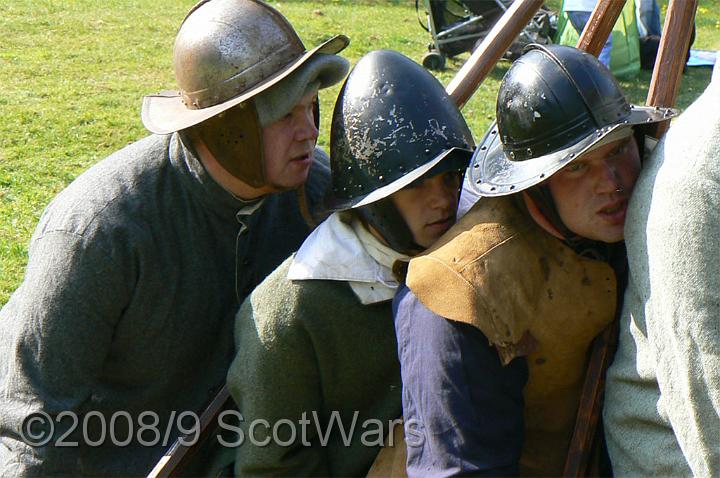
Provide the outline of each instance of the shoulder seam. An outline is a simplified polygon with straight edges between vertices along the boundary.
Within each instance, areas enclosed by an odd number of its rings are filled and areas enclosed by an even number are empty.
[[[475,263],[479,260],[487,256],[497,248],[505,244],[518,236],[518,232],[513,233],[513,234],[499,242],[495,244],[480,255],[471,261],[464,265],[461,270],[465,270],[468,267]]]

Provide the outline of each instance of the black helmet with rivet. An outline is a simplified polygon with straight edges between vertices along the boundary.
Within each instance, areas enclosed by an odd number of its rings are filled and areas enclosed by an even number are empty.
[[[481,196],[498,196],[516,193],[540,183],[621,128],[667,120],[678,113],[672,108],[653,108],[630,105],[610,71],[591,55],[572,47],[556,45],[530,45],[523,56],[512,65],[504,77],[499,90],[497,102],[497,124],[493,125],[483,139],[473,158],[470,176],[472,185]]]
[[[334,109],[331,131],[331,155],[332,191],[327,204],[334,210],[355,209],[362,218],[376,229],[395,250],[406,253],[418,251],[409,229],[392,203],[389,196],[414,182],[449,170],[465,171],[472,155],[473,139],[465,120],[440,83],[421,66],[397,52],[381,50],[369,53],[359,60],[344,84]]]

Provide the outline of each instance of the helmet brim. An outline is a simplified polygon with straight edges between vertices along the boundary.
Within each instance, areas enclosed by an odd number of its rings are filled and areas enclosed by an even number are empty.
[[[286,78],[318,54],[337,54],[348,46],[350,39],[344,35],[337,35],[318,46],[306,52],[279,71],[241,94],[216,105],[199,109],[192,109],[187,107],[179,91],[162,91],[156,94],[148,95],[143,98],[141,118],[143,123],[148,130],[156,134],[169,134],[198,124],[254,97]],[[339,77],[337,82],[343,79]]]
[[[363,207],[383,199],[408,186],[415,181],[427,175],[432,176],[448,171],[463,171],[467,169],[473,154],[473,150],[456,147],[444,151],[431,160],[392,182],[365,195],[348,200],[339,200],[329,195],[325,201],[325,206],[332,211],[338,211]]]
[[[543,156],[521,161],[510,159],[503,149],[496,123],[493,124],[477,148],[471,161],[470,174],[470,186],[479,196],[492,197],[514,194],[541,183],[571,162],[581,156],[599,142],[618,129],[668,120],[677,115],[678,111],[672,108],[644,107],[632,105],[630,115],[623,121],[603,127],[586,136],[568,147]]]

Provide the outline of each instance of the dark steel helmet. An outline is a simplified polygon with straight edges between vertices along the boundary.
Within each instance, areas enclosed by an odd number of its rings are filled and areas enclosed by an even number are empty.
[[[348,45],[348,38],[339,34],[308,52],[287,18],[261,0],[202,0],[190,10],[177,34],[174,47],[174,69],[179,91],[165,91],[143,98],[142,121],[152,133],[163,134],[193,128],[222,166],[232,175],[255,187],[264,185],[264,174],[260,125],[254,99],[292,82],[306,85],[317,82],[321,88],[339,82],[347,71],[347,61],[334,55]],[[302,97],[303,88],[299,87],[293,93]]]
[[[335,210],[354,209],[377,229],[395,250],[406,253],[412,249],[412,235],[390,200],[389,196],[419,179],[433,176],[447,170],[464,171],[468,166],[474,145],[471,133],[457,107],[449,97],[440,83],[422,67],[400,53],[382,50],[369,53],[359,60],[344,84],[334,109],[331,130],[331,156],[332,190],[328,205]]]
[[[498,93],[497,106],[497,124],[492,126],[483,139],[473,158],[470,176],[472,185],[482,196],[499,196],[519,192],[543,181],[619,128],[662,121],[675,116],[677,111],[670,108],[653,108],[630,105],[611,72],[593,56],[573,47],[556,45],[530,45],[523,56],[514,63],[504,77]]]

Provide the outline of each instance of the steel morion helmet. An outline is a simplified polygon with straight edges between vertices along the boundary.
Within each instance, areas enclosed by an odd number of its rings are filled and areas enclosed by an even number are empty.
[[[413,183],[448,170],[465,171],[469,163],[474,143],[470,132],[462,116],[439,82],[421,66],[399,53],[391,51],[374,51],[360,59],[346,80],[335,106],[331,129],[331,156],[332,188],[329,206],[335,210],[353,209],[380,233],[392,248],[402,253],[415,253],[422,249],[415,244],[411,232],[388,196]]]
[[[621,128],[663,121],[676,115],[677,111],[670,108],[655,108],[630,105],[610,71],[594,57],[573,47],[554,45],[530,45],[523,56],[512,65],[503,79],[497,99],[497,123],[487,133],[473,157],[470,175],[472,186],[483,196],[499,196],[516,193],[540,183]]]
[[[199,135],[220,164],[232,175],[255,187],[263,186],[265,182],[261,128],[289,112],[310,86],[326,87],[340,81],[348,71],[347,61],[335,55],[349,44],[347,37],[339,35],[308,51],[291,25],[279,12],[260,0],[202,0],[188,13],[176,37],[174,49],[174,71],[180,91],[166,91],[144,97],[142,112],[143,123],[152,133],[167,134],[190,128]]]

